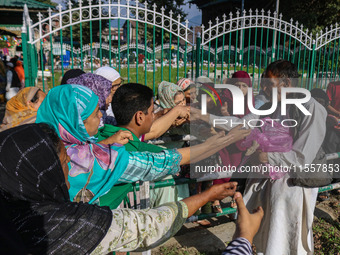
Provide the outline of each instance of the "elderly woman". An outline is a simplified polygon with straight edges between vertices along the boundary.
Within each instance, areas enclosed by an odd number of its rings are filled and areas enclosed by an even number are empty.
[[[35,122],[38,108],[39,108],[46,95],[43,91],[36,87],[28,87],[19,91],[19,93],[8,101],[6,105],[6,110],[3,122],[0,126],[0,131],[2,131],[16,126]]]
[[[192,215],[198,207],[210,200],[220,199],[234,194],[237,183],[223,184],[212,188],[202,194],[187,198],[182,201],[169,203],[153,209],[143,210],[118,209],[112,211],[107,207],[100,207],[86,203],[78,203],[70,202],[68,177],[68,163],[70,159],[61,141],[56,133],[45,124],[30,124],[14,128],[0,133],[0,140],[2,144],[0,154],[0,196],[5,202],[9,217],[26,248],[26,252],[30,254],[106,254],[113,251],[141,251],[150,249],[163,243],[178,231],[185,221],[187,217]]]
[[[197,101],[197,91],[195,83],[191,80],[186,78],[181,78],[177,83],[177,85],[183,90],[185,97],[187,106],[188,105],[190,105],[190,103],[196,103]]]
[[[67,80],[68,84],[76,84],[85,86],[92,90],[99,98],[99,109],[103,115],[100,126],[102,126],[105,124],[111,124],[116,125],[116,122],[113,116],[108,116],[107,111],[111,103],[115,90],[113,89],[114,87],[110,81],[102,76],[90,73],[85,73],[77,77],[73,78]]]
[[[170,174],[174,174],[178,172],[180,164],[184,164],[190,162],[190,155],[193,160],[199,160],[200,156],[200,147],[196,151],[191,151],[191,155],[189,148],[183,149],[180,153],[176,150],[165,150],[160,153],[132,152],[127,152],[124,147],[119,144],[110,145],[117,142],[122,143],[126,143],[128,139],[132,139],[131,135],[118,138],[113,136],[106,139],[100,143],[96,143],[97,139],[94,137],[97,133],[100,120],[102,116],[98,104],[98,98],[93,91],[83,86],[77,85],[65,85],[52,88],[39,109],[37,117],[37,123],[43,122],[52,126],[63,141],[67,149],[67,152],[71,159],[69,166],[70,170],[68,175],[70,184],[69,194],[72,201],[98,202],[98,198],[105,194],[116,184],[134,182],[140,180],[154,180]],[[203,144],[203,147],[210,145],[212,154],[218,149],[238,140],[249,134],[246,132],[237,131],[240,133],[236,136],[230,135],[223,137],[217,136]]]
[[[182,89],[178,86],[176,84],[165,81],[161,82],[158,88],[158,94],[159,102],[160,106],[164,109],[168,108],[172,108],[176,106],[177,105],[181,105],[185,106],[186,105],[186,101],[184,93]]]
[[[68,79],[75,78],[85,73],[83,70],[79,69],[71,69],[66,72],[65,73],[61,81],[60,85],[68,84]]]
[[[176,84],[165,81],[162,81],[158,87],[158,100],[159,106],[163,109],[163,113],[167,113],[166,112],[177,107],[184,106],[186,105],[186,101],[184,93],[182,89]],[[182,140],[178,141],[177,137],[180,136],[190,134],[190,127],[188,123],[189,114],[183,118],[179,117],[174,120],[171,127],[160,139],[167,141],[163,145],[167,148],[179,148],[183,147],[184,143]],[[187,123],[184,125],[182,124]]]
[[[103,77],[111,82],[112,86],[111,90],[112,96],[113,96],[116,90],[122,85],[123,81],[123,80],[118,72],[113,68],[108,66],[104,66],[99,68],[94,72],[95,74]],[[106,111],[106,115],[108,116],[105,120],[104,124],[110,124],[115,125],[117,124],[114,118],[114,114],[113,114],[111,105],[111,103]]]

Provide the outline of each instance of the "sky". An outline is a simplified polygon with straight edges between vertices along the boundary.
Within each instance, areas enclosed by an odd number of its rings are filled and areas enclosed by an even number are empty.
[[[189,20],[189,27],[192,26],[200,26],[201,24],[202,18],[202,14],[201,10],[199,10],[195,4],[189,4],[189,1],[191,0],[186,0],[185,2],[186,4],[181,6],[181,7],[184,11],[184,12],[188,14],[186,18]],[[60,3],[63,1],[61,0],[51,0],[56,3]],[[125,2],[123,1],[125,0],[121,0],[121,3]]]

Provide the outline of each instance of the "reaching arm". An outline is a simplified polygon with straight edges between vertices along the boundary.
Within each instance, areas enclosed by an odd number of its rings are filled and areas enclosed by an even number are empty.
[[[182,155],[175,149],[173,150],[165,150],[161,152],[157,153],[143,152],[129,152],[129,162],[127,167],[125,171],[119,179],[119,183],[130,183],[135,182],[140,180],[145,181],[152,181],[160,179],[167,175],[176,174],[180,169],[180,163],[182,159]]]
[[[163,243],[173,236],[182,226],[187,218],[197,211],[197,209],[201,207],[208,202],[213,200],[222,199],[228,196],[232,196],[235,192],[237,183],[227,183],[213,186],[209,189],[201,193],[185,199],[179,202],[167,203],[155,208],[143,210],[117,209],[112,211],[113,217],[111,225],[105,237],[93,252],[92,254],[105,254],[114,251],[143,251],[151,249]]]
[[[241,140],[250,134],[250,130],[241,129],[241,127],[237,126],[228,133],[228,135],[224,135],[224,132],[220,132],[220,133],[207,139],[204,143],[197,145],[185,148],[181,148],[177,150],[182,154],[181,165],[191,163],[195,163],[199,161],[209,157],[217,152],[222,149],[237,141]]]
[[[184,118],[188,116],[190,112],[190,108],[185,106],[176,106],[167,113],[161,117],[155,120],[151,127],[151,129],[147,134],[146,132],[144,140],[149,140],[154,139],[159,137],[167,131],[171,126],[174,121],[179,117]]]
[[[333,107],[330,105],[327,107],[328,112],[331,114],[337,116],[335,117],[340,117],[340,111],[338,111]]]

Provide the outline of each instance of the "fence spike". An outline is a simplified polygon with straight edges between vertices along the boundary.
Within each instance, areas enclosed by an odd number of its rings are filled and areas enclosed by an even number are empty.
[[[250,8],[249,13],[250,17],[252,14],[252,9]]]
[[[59,3],[57,7],[60,13],[61,11],[62,13],[62,5],[60,4]]]
[[[283,16],[281,12],[279,15],[280,20],[281,19],[282,19]]]
[[[216,19],[216,24],[220,23],[219,22],[219,18],[217,16],[216,18],[215,21]]]
[[[157,7],[156,3],[154,3],[153,6],[154,11],[155,11]],[[170,10],[171,15],[172,13],[172,11]]]
[[[164,14],[165,9],[162,5],[161,10],[162,14]]]
[[[255,11],[257,17],[259,11],[258,11],[257,7]]]
[[[268,16],[270,16],[271,12],[269,9],[267,13],[268,13]]]
[[[210,28],[212,25],[212,21],[210,19],[208,23],[209,25]]]
[[[41,12],[38,12],[37,16],[39,20],[39,22],[41,22],[43,15],[42,16]]]
[[[186,26],[188,29],[189,20],[187,19],[185,20]]]
[[[230,19],[232,19],[233,13],[231,12],[229,13]]]
[[[225,21],[227,16],[226,16],[225,12],[222,16],[223,20]]]
[[[293,23],[293,19],[291,17],[290,21],[291,25]]]
[[[172,17],[173,13],[173,11],[171,9],[169,12],[170,17]]]
[[[264,9],[261,9],[261,14],[264,15],[264,11],[265,13]]]
[[[71,0],[68,2],[69,11],[70,10],[72,9],[72,5],[73,5],[71,1]]]

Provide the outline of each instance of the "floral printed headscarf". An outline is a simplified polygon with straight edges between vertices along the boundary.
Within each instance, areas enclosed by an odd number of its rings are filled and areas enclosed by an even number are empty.
[[[110,81],[103,77],[102,76],[90,73],[86,73],[74,78],[72,78],[67,80],[68,84],[76,84],[84,86],[92,90],[99,98],[99,107],[101,110],[105,110],[106,100],[108,96],[109,96],[111,92],[112,84]]]
[[[177,85],[176,84],[165,81],[162,81],[159,86],[158,89],[158,95],[160,103],[160,106],[163,108],[172,108],[176,106],[174,99],[176,93],[181,92],[183,93],[183,90]]]
[[[109,191],[118,180],[125,170],[128,163],[128,155],[123,146],[119,145],[114,146],[104,145],[96,143],[97,139],[88,135],[83,121],[87,119],[95,109],[98,104],[98,98],[91,89],[78,85],[63,85],[51,89],[38,110],[37,119],[37,123],[46,123],[52,126],[64,143],[71,160],[69,164],[69,182],[71,186],[69,190],[71,200],[77,199],[75,198],[83,192],[90,193],[92,198],[90,203],[94,201],[99,197]]]

